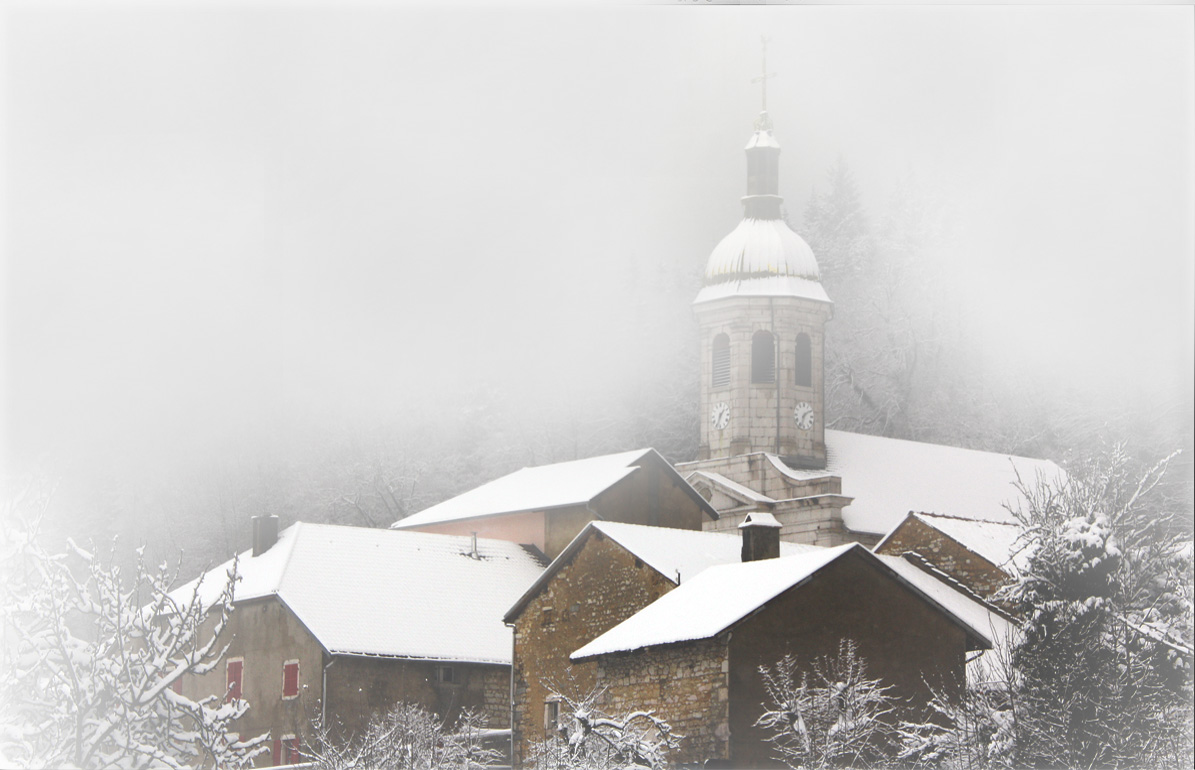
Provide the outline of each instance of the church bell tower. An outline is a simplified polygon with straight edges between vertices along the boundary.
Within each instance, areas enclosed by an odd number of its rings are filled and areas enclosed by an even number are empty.
[[[820,282],[817,262],[809,245],[782,219],[778,180],[780,150],[766,104],[766,53],[763,81],[763,107],[745,149],[747,158],[747,193],[742,199],[744,214],[740,224],[716,246],[708,260],[701,289],[694,303],[701,333],[701,428],[700,460],[763,452],[779,455],[790,467],[825,468],[826,458],[824,434],[824,325],[832,316],[832,305]]]

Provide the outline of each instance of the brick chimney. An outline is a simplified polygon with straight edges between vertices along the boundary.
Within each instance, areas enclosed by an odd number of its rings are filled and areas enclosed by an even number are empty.
[[[278,516],[272,515],[268,516],[252,516],[252,556],[256,557],[268,550],[276,543],[278,535]]]
[[[764,512],[751,512],[738,527],[742,532],[742,540],[741,561],[746,562],[779,557],[780,532],[782,524],[770,513]]]

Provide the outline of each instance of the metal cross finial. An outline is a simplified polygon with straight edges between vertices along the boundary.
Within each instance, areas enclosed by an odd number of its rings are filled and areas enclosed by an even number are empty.
[[[761,35],[762,51],[762,66],[761,75],[752,79],[752,83],[762,83],[762,109],[765,113],[767,109],[767,79],[775,77],[776,73],[767,73],[766,50],[769,39]]]

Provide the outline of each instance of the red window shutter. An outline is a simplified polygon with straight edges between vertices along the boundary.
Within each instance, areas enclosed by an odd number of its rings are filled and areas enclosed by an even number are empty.
[[[283,677],[283,698],[297,697],[299,688],[299,666],[298,662],[289,662],[284,664]]]
[[[170,688],[174,693],[182,695],[182,684],[181,677],[178,677],[171,683]]]
[[[300,762],[299,743],[299,738],[292,738],[287,741],[287,754],[286,758],[288,764],[296,764]]]
[[[276,766],[282,764],[282,740],[276,737],[273,741],[273,765]]]
[[[240,699],[242,695],[243,660],[231,660],[227,662],[227,683],[228,687],[226,699],[228,701]]]

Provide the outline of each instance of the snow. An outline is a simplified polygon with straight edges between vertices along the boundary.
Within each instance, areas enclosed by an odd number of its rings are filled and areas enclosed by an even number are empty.
[[[928,513],[912,513],[908,515],[929,526],[940,531],[971,551],[997,566],[1003,568],[1010,564],[1022,569],[1028,553],[1018,541],[1021,529],[1016,523],[1007,521],[991,521]],[[876,546],[875,551],[898,529],[899,525]]]
[[[255,558],[247,552],[239,556],[238,570],[241,577],[235,596],[237,602],[274,595],[281,599],[329,653],[402,657],[510,664],[512,635],[502,621],[503,613],[543,571],[537,560],[516,543],[480,538],[476,541],[480,558],[470,558],[471,537],[300,523],[282,531],[275,546]],[[231,561],[206,573],[200,595],[205,603],[215,600]],[[180,602],[189,600],[194,581],[171,593]]]
[[[678,573],[682,584],[712,566],[741,563],[742,536],[737,533],[710,532],[610,522],[593,522],[590,526],[602,532],[669,580],[676,582]],[[781,557],[823,550],[816,546],[791,543],[781,541]]]
[[[1062,480],[1064,472],[1051,461],[826,429],[827,465],[825,470],[804,471],[788,468],[776,460],[789,477],[804,480],[832,475],[842,478],[842,494],[854,499],[843,511],[844,524],[850,531],[883,534],[889,532],[911,511],[915,511],[1002,522],[1014,522],[1004,503],[1020,503],[1021,496],[1014,486],[1018,471],[1022,480],[1033,483],[1040,473],[1047,481]]]
[[[757,130],[749,140],[744,149],[748,150],[756,148],[769,148],[780,149],[780,145],[773,135],[771,130]]]
[[[740,563],[742,539],[738,533],[711,532],[602,521],[594,521],[587,525],[507,613],[507,620],[511,621],[532,597],[539,593],[543,586],[593,532],[600,532],[632,554],[669,581],[682,584],[712,566]],[[816,546],[791,543],[781,541],[781,557],[822,550]]]
[[[739,530],[750,527],[760,527],[781,528],[782,524],[771,513],[755,511],[747,514],[743,521],[738,526]]]
[[[989,645],[994,641],[993,627],[1007,627],[1003,619],[982,605],[898,557],[878,557],[857,543],[831,548],[815,548],[795,555],[772,559],[710,567],[626,620],[572,653],[571,659],[577,661],[609,653],[636,650],[644,647],[710,638],[729,628],[783,592],[807,580],[824,567],[848,552],[854,551],[887,567],[899,581],[910,587],[965,627],[972,636]]]
[[[614,652],[629,651],[651,646],[711,638],[738,622],[786,590],[809,578],[820,569],[852,549],[867,551],[856,543],[832,548],[819,548],[792,556],[710,567],[571,654],[574,661]]]
[[[525,468],[497,479],[392,524],[393,529],[403,529],[445,522],[507,513],[542,510],[588,503],[598,495],[634,472],[642,458],[655,450],[643,449],[626,452],[542,466]]]
[[[731,283],[735,288],[733,295],[748,293],[757,295],[782,294],[798,291],[798,295],[829,301],[819,282],[819,269],[814,255],[808,244],[781,219],[744,218],[713,250],[708,260],[704,277],[704,287],[695,301],[699,303],[715,298],[720,284]],[[805,279],[794,282],[772,279]]]
[[[931,602],[955,617],[990,645],[995,646],[1002,640],[1009,638],[1015,627],[1001,615],[991,610],[983,603],[973,599],[903,558],[895,556],[873,554],[884,564],[897,574],[900,579],[914,588]]]
[[[703,478],[721,488],[731,496],[744,501],[767,504],[771,504],[776,501],[771,498],[734,481],[718,473],[709,471],[695,471],[685,478],[692,484],[695,477]]]
[[[780,276],[776,275],[737,280],[730,280],[702,287],[693,303],[697,304],[732,297],[752,296],[799,297],[828,303],[832,302],[818,280],[789,276]]]

